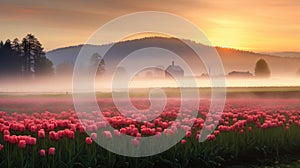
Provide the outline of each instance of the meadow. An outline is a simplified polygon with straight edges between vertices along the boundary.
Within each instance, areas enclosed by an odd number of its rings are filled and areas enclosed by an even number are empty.
[[[99,111],[75,111],[72,100],[70,95],[28,95],[0,96],[0,167],[235,167],[262,167],[266,166],[277,167],[299,167],[300,157],[300,105],[297,92],[293,92],[287,98],[287,90],[281,91],[264,92],[255,90],[241,92],[237,90],[229,92],[221,119],[208,115],[210,100],[204,97],[200,99],[200,106],[196,107],[192,105],[188,108],[180,109],[180,99],[175,94],[169,98],[163,112],[158,111],[154,113],[147,111],[150,105],[149,100],[140,93],[133,96],[132,103],[143,112],[137,114],[127,110],[126,114],[121,114],[116,107],[110,97],[103,94],[98,94],[98,103],[104,118],[99,117]],[[139,140],[143,137],[153,136],[159,139],[164,137],[171,138],[179,132],[184,132],[185,136],[180,142],[166,151],[157,155],[145,157],[128,157],[115,154],[103,148],[96,143],[101,138],[113,143],[118,139],[122,139],[125,134],[133,137],[131,142],[134,146],[145,145]],[[205,137],[206,141],[199,144],[200,130],[210,130],[213,124],[217,128]],[[197,117],[191,116],[192,112],[197,112]],[[112,126],[113,130],[108,129],[108,123]],[[166,93],[176,93],[173,89]],[[120,107],[126,111],[127,106]],[[188,125],[192,125],[192,129],[188,129]],[[204,124],[207,120],[209,124]]]

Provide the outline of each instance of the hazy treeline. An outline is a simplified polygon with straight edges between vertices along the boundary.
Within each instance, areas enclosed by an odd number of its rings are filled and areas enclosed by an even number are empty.
[[[17,38],[12,41],[8,39],[5,42],[1,41],[0,44],[0,77],[11,77],[16,78],[14,77],[27,78],[33,78],[41,76],[50,76],[54,74],[54,70],[52,62],[46,58],[44,49],[38,39],[32,34],[27,34],[21,41]]]

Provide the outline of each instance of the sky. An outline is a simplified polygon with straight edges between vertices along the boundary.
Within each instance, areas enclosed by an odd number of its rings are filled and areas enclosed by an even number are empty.
[[[88,39],[100,26],[113,19],[123,15],[135,12],[148,11],[155,11],[168,12],[185,18],[196,25],[203,31],[214,46],[220,46],[260,52],[291,51],[300,51],[300,1],[298,0],[234,0],[131,0],[90,0],[88,1],[80,0],[0,0],[0,40],[19,38],[23,38],[26,34],[31,33],[37,36],[47,51],[57,48],[81,44],[85,43]],[[110,41],[109,36],[106,41]]]

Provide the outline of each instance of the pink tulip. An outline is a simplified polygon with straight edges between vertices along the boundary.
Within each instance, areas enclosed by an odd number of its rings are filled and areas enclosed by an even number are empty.
[[[248,127],[248,132],[252,132],[252,127]]]
[[[103,131],[103,133],[107,139],[112,139],[112,135],[110,131]]]
[[[15,144],[18,143],[18,140],[16,135],[13,135],[9,137],[9,141],[11,144]]]
[[[85,133],[86,131],[86,130],[84,126],[80,126],[79,129],[80,133]]]
[[[119,137],[123,134],[118,130],[114,130],[114,134]]]
[[[139,142],[138,138],[134,138],[133,137],[132,142],[135,146],[138,146],[140,144],[140,140]]]
[[[21,149],[25,149],[26,145],[26,141],[24,140],[20,140],[18,144],[18,147]]]
[[[186,133],[186,137],[189,138],[192,136],[192,132],[191,131],[187,131]]]
[[[4,147],[1,143],[0,146],[0,151],[2,151]]]
[[[32,137],[27,137],[26,139],[26,143],[30,145],[36,145],[36,138]]]
[[[44,149],[41,149],[39,153],[41,154],[39,155],[43,157],[44,155],[45,157],[46,151]]]
[[[75,135],[73,131],[67,131],[67,135],[69,139],[74,139],[75,137]]]
[[[181,144],[184,144],[182,145],[186,144],[187,141],[184,139],[182,139],[181,142]]]
[[[208,141],[211,141],[215,139],[215,135],[211,134],[212,135],[208,135],[207,138]]]
[[[54,155],[55,153],[55,148],[54,147],[50,147],[48,150],[48,154],[50,155]]]
[[[87,145],[91,145],[92,143],[92,138],[90,137],[86,137],[85,141]]]
[[[10,131],[8,130],[4,130],[3,133],[5,135],[10,135]]]
[[[10,135],[4,135],[4,142],[9,142],[10,140]]]
[[[98,139],[97,138],[97,133],[91,133],[91,138],[94,140]]]
[[[218,130],[216,130],[212,133],[216,136],[218,136],[220,133],[220,131]]]
[[[45,133],[44,129],[40,129],[38,132],[38,137],[41,139],[45,138]]]

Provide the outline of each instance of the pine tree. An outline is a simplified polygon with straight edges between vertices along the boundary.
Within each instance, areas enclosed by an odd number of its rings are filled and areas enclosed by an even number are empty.
[[[104,60],[98,53],[94,53],[91,58],[90,60],[91,70],[94,70],[94,68],[97,68],[97,70],[96,74],[98,75],[102,75],[105,71],[105,64]]]
[[[28,34],[27,36],[23,38],[21,46],[22,52],[21,59],[22,57],[22,71],[25,77],[26,76],[36,76],[51,75],[54,73],[53,66],[52,62],[48,59],[46,58],[45,54],[44,49],[41,44],[35,36],[31,34]]]

